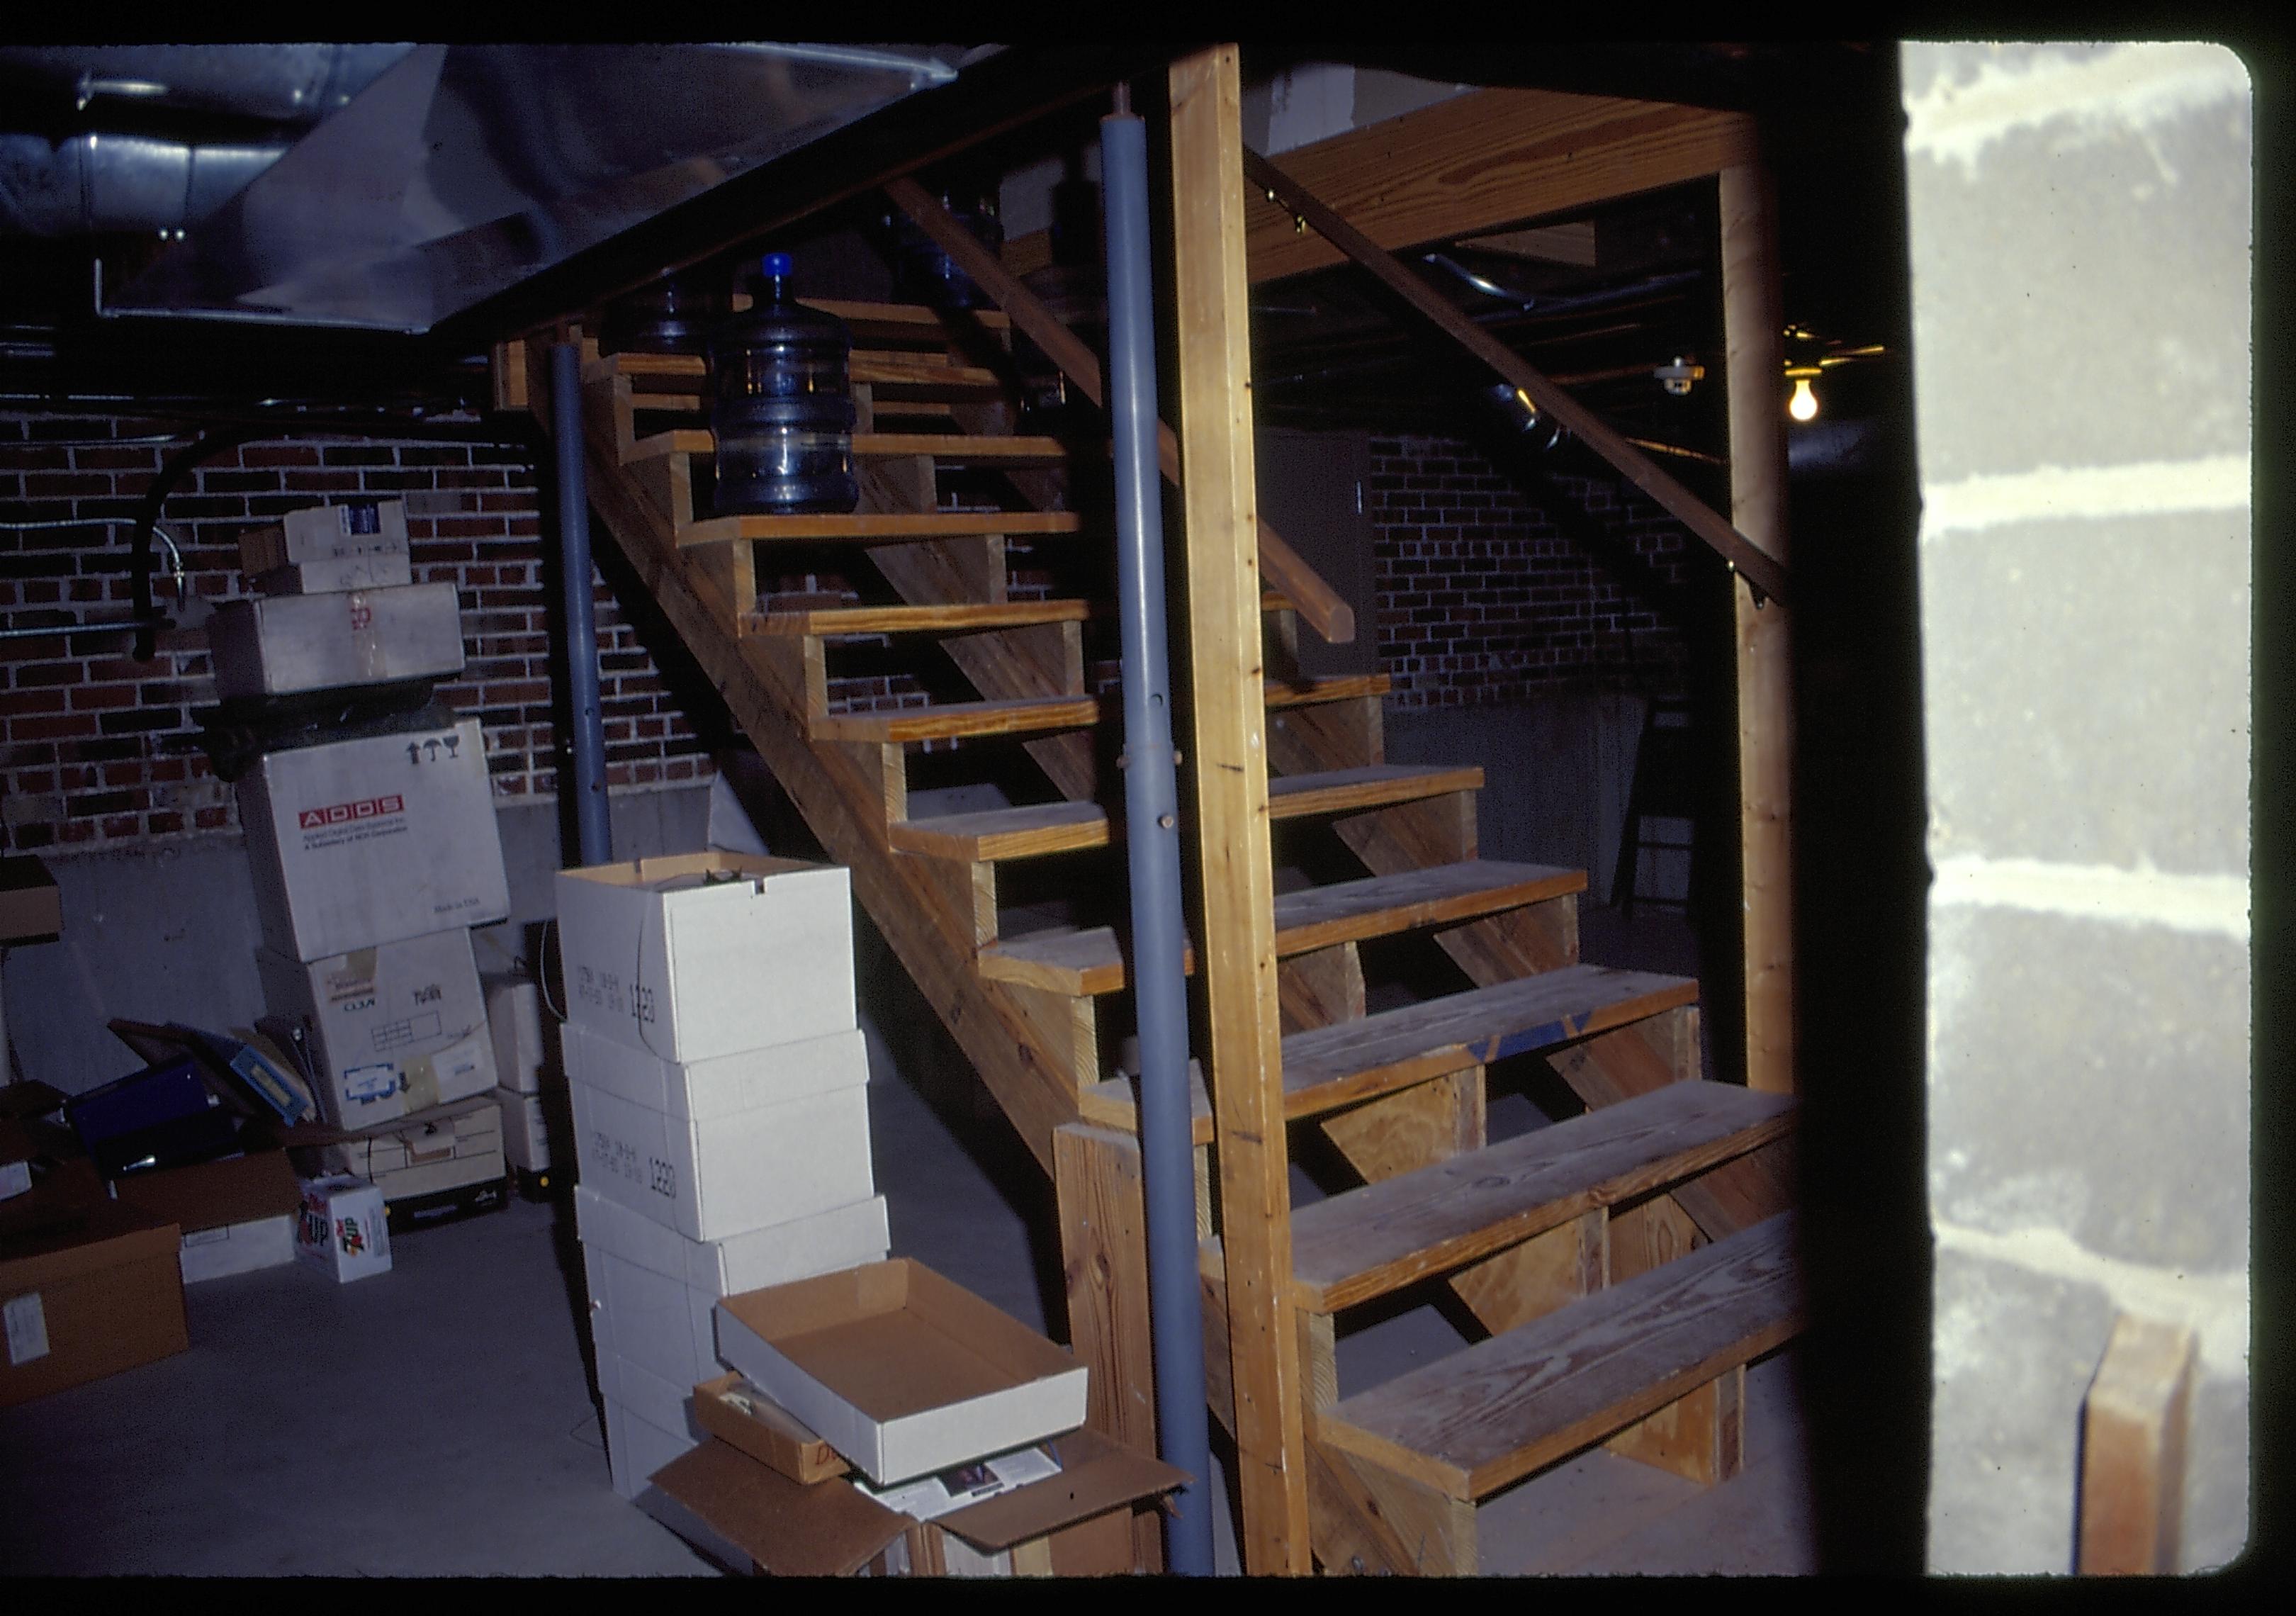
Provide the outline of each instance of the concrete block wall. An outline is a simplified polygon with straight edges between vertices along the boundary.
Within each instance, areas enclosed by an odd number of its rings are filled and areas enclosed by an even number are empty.
[[[2238,1557],[2249,1534],[2250,1002],[2251,88],[2239,58],[2213,45],[1906,45],[1901,53],[1923,524],[1919,559],[1930,827],[1928,1179],[1935,1252],[1929,1564],[1937,1572],[2066,1572],[2074,1567],[2082,1400],[2120,1312],[2192,1328],[2200,1346],[2184,1505],[2183,1570],[2206,1570]]]

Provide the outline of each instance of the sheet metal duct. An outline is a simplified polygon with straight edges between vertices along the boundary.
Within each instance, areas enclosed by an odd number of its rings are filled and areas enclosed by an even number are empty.
[[[38,134],[0,134],[0,234],[62,237],[106,233],[169,233],[200,224],[279,160],[290,147],[285,144],[196,144],[131,135],[83,134],[54,144]]]
[[[75,111],[101,117],[120,103],[224,115],[282,125],[312,125],[340,111],[381,74],[415,48],[409,44],[250,44],[0,47],[0,74],[70,97]]]
[[[416,332],[707,190],[921,90],[947,82],[983,51],[954,46],[754,45],[420,45],[406,51],[125,286],[105,290],[98,312],[336,325]]]

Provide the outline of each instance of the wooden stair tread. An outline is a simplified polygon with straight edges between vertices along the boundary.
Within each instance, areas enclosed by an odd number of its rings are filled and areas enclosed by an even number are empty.
[[[1074,534],[1082,529],[1082,517],[1071,512],[957,512],[870,513],[726,516],[700,519],[678,530],[676,540],[681,548],[742,540],[890,542],[982,536],[1034,537]]]
[[[1136,1076],[1121,1076],[1085,1087],[1078,1096],[1079,1114],[1083,1121],[1127,1132],[1137,1131]],[[1212,1107],[1199,1061],[1189,1062],[1191,1092],[1192,1143],[1200,1146],[1214,1143],[1215,1127]]]
[[[1391,683],[1388,675],[1351,675],[1295,680],[1269,679],[1266,681],[1266,704],[1272,709],[1314,704],[1388,693]]]
[[[1091,997],[1121,990],[1127,979],[1120,942],[1111,927],[1086,928],[1054,928],[999,941],[981,949],[975,959],[981,974],[992,980],[1020,983],[1078,997]],[[1194,958],[1191,945],[1184,961],[1184,969],[1193,973]]]
[[[1472,860],[1312,888],[1276,896],[1274,906],[1278,955],[1295,954],[1424,926],[1461,921],[1585,890],[1587,878],[1582,871],[1489,860]]]
[[[1485,781],[1480,767],[1434,768],[1390,764],[1375,764],[1359,767],[1306,775],[1271,775],[1268,782],[1270,816],[1277,820],[1330,813],[1341,813],[1390,806],[1463,790],[1480,790]]]
[[[1780,1346],[1802,1326],[1802,1301],[1796,1260],[1795,1217],[1778,1216],[1326,1409],[1315,1417],[1314,1440],[1414,1477],[1459,1500],[1477,1499],[1616,1432],[1736,1365]]]
[[[1032,733],[1089,726],[1099,720],[1099,703],[1091,697],[1054,696],[1009,701],[954,703],[875,711],[833,714],[813,720],[808,729],[813,739],[878,743]]]
[[[1087,603],[1072,599],[1011,603],[841,607],[750,613],[742,619],[743,634],[824,637],[943,632],[983,631],[1085,620],[1091,611]]]
[[[1062,802],[955,814],[896,823],[887,828],[890,845],[905,851],[966,861],[985,862],[1107,846],[1111,839],[1107,814],[1095,802]]]
[[[1330,1313],[1503,1250],[1586,1212],[1672,1184],[1782,1136],[1791,1127],[1793,1098],[1717,1083],[1685,1080],[1491,1145],[1341,1194],[1294,1212],[1292,1224],[1296,1300],[1312,1312]]]
[[[1571,1041],[1696,1001],[1696,980],[1582,964],[1566,967],[1291,1035],[1283,1040],[1283,1081],[1288,1118],[1310,1115],[1457,1070]]]
[[[994,463],[1011,467],[1054,467],[1068,463],[1071,450],[1059,439],[1039,436],[1001,437],[942,433],[855,433],[851,441],[853,456],[862,459],[924,455],[947,464]],[[676,452],[706,457],[715,456],[715,436],[709,429],[688,427],[654,433],[636,440],[621,456],[625,464]]]

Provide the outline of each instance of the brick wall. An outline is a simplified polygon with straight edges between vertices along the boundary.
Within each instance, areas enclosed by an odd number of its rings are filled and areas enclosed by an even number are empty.
[[[1391,704],[1406,707],[1466,706],[1519,699],[1543,686],[1632,687],[1639,677],[1664,683],[1678,676],[1685,643],[1666,596],[1685,583],[1687,537],[1679,525],[1632,488],[1597,477],[1562,477],[1559,496],[1535,497],[1467,442],[1433,437],[1375,437],[1366,512],[1374,521],[1379,663],[1392,679]]]
[[[416,580],[455,582],[460,591],[467,669],[438,693],[453,709],[482,721],[497,797],[523,800],[554,793],[556,756],[537,472],[519,444],[300,439],[250,443],[207,461],[168,497],[162,521],[181,541],[188,595],[211,602],[247,593],[238,565],[237,536],[291,509],[357,496],[406,499]],[[82,849],[235,830],[235,804],[197,750],[193,710],[214,700],[206,651],[197,632],[163,641],[153,662],[135,662],[127,633],[0,638],[0,786],[10,846]],[[131,614],[130,542],[136,507],[166,456],[188,439],[181,423],[161,420],[37,415],[0,415],[0,618],[9,628],[99,623]],[[712,766],[603,580],[595,580],[610,785],[643,790],[705,778]],[[173,583],[163,574],[156,586],[162,610],[173,607]]]

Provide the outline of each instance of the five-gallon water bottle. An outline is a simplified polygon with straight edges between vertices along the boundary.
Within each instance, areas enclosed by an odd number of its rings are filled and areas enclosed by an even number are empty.
[[[711,334],[731,311],[722,271],[707,268],[667,275],[608,305],[600,338],[603,353],[705,354]]]
[[[851,439],[856,415],[849,388],[850,333],[840,320],[799,304],[789,286],[791,259],[785,253],[767,254],[750,283],[752,306],[722,324],[709,345],[716,394],[711,424],[717,439],[715,509],[719,515],[852,512],[859,493],[852,465]]]

